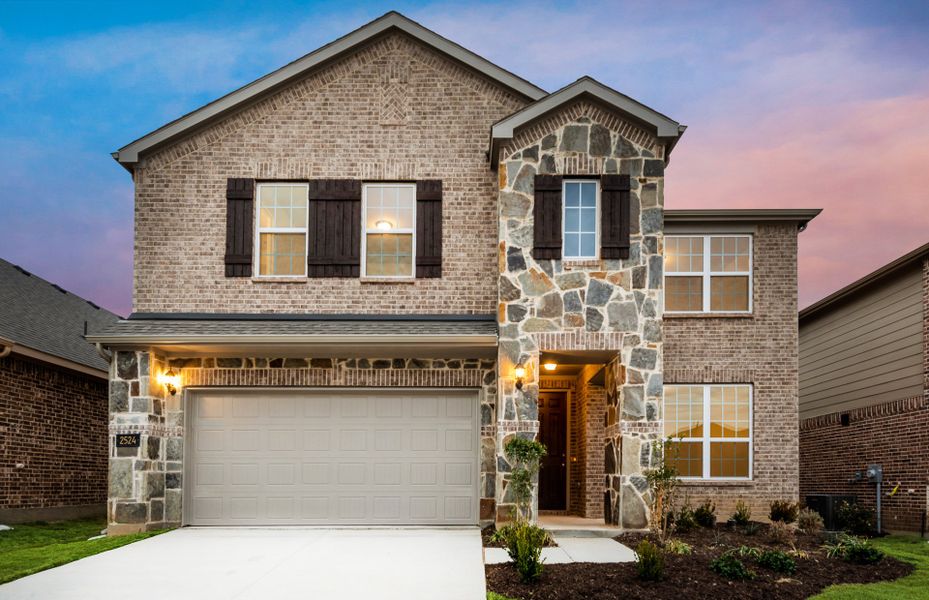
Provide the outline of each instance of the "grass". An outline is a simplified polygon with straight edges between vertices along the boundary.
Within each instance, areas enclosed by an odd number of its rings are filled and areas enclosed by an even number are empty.
[[[487,592],[487,600],[513,600],[515,599],[493,592]]]
[[[831,586],[813,598],[820,600],[905,600],[929,598],[929,544],[927,540],[911,536],[890,536],[873,540],[874,545],[889,555],[901,560],[915,565],[915,571],[908,576],[893,581],[869,584],[847,584]]]
[[[16,579],[102,552],[123,546],[142,539],[156,535],[161,532],[150,532],[88,540],[89,537],[99,535],[106,523],[99,519],[13,525],[13,530],[0,532],[0,585]]]

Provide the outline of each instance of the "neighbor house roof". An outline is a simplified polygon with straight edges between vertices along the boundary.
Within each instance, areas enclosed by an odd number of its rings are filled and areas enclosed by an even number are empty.
[[[89,370],[106,373],[109,367],[108,362],[99,355],[95,347],[84,339],[85,328],[92,330],[109,326],[118,320],[118,316],[35,275],[0,258],[0,346],[11,347],[14,352],[84,371]]]
[[[619,113],[634,122],[642,126],[666,145],[665,161],[687,127],[590,77],[585,76],[557,91],[538,99],[529,105],[494,124],[491,131],[491,157],[495,156],[501,143],[513,137],[516,130],[578,99],[585,98],[594,100]]]
[[[392,30],[401,31],[521,95],[530,100],[536,100],[546,95],[544,90],[396,12],[392,11],[344,36],[292,62],[287,65],[157,129],[134,141],[113,153],[113,157],[129,170],[139,159],[140,153],[177,138],[243,105],[280,88],[313,69],[338,57],[371,40]]]
[[[814,303],[799,312],[799,319],[803,320],[821,312],[829,307],[852,297],[858,292],[900,271],[929,256],[929,242],[902,256]]]

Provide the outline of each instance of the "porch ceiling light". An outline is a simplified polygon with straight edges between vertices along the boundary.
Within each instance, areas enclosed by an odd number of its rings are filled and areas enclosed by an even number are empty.
[[[543,364],[544,369],[547,371],[555,371],[557,368],[557,363],[553,361],[549,360],[544,363]]]
[[[378,220],[375,224],[376,228],[383,231],[388,231],[392,229],[394,225],[390,221],[384,220]]]
[[[180,377],[173,370],[169,370],[163,373],[159,376],[159,383],[165,386],[166,390],[173,396],[177,393],[177,389],[180,383]]]
[[[526,373],[525,369],[522,364],[516,366],[514,370],[514,374],[516,378],[515,385],[516,389],[521,390],[523,386],[523,380]]]

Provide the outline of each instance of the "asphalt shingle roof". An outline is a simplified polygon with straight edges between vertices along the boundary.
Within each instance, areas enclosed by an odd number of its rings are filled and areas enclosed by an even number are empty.
[[[104,328],[117,321],[120,317],[0,258],[0,337],[26,347],[93,368],[106,371],[110,366],[97,352],[94,346],[83,338],[85,322],[89,331]]]

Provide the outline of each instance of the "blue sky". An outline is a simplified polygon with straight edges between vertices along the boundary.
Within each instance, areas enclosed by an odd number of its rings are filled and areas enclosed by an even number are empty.
[[[668,169],[667,207],[816,206],[827,210],[801,238],[801,302],[807,303],[929,239],[927,162],[929,138],[929,2],[727,2],[393,3],[285,2],[0,2],[0,215],[0,256],[120,313],[131,312],[132,188],[129,176],[108,154],[139,136],[342,35],[393,8],[550,91],[587,73],[690,126]]]

